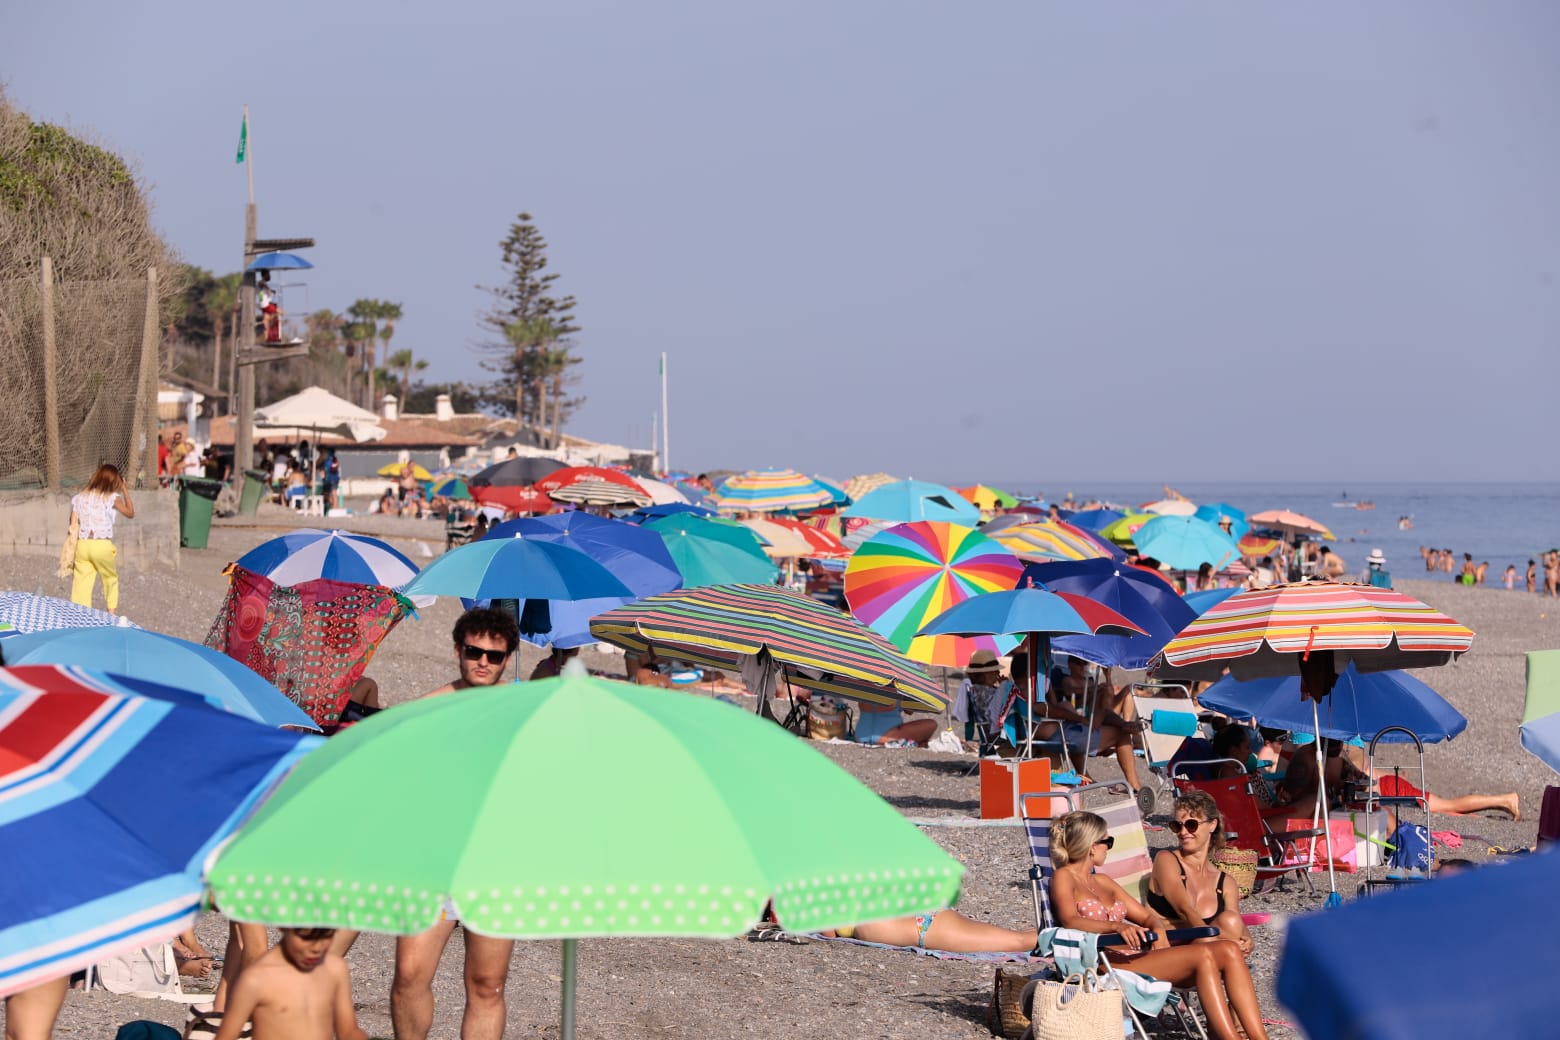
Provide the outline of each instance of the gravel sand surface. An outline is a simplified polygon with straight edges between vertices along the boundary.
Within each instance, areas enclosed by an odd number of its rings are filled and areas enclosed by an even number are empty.
[[[760,941],[594,940],[581,942],[578,1004],[580,1037],[704,1038],[761,1035],[772,1040],[814,1037],[826,1032],[855,1037],[982,1037],[994,966],[814,941]],[[1437,818],[1435,826],[1473,836],[1455,855],[1484,860],[1486,847],[1532,845],[1541,791],[1554,775],[1518,744],[1526,650],[1560,646],[1560,613],[1553,602],[1523,593],[1405,581],[1398,586],[1471,626],[1478,634],[1472,652],[1456,665],[1417,673],[1471,719],[1466,734],[1428,752],[1431,788],[1442,795],[1518,790],[1525,816],[1515,823],[1497,814]],[[124,569],[121,608],[131,621],[192,640],[202,640],[225,592],[222,566],[277,530],[218,526],[206,552],[185,551],[179,571]],[[971,817],[978,812],[978,781],[963,774],[973,759],[924,751],[819,744],[818,748],[911,817]],[[968,867],[961,911],[1017,929],[1033,922],[1021,833],[1015,828],[935,826],[927,831]],[[409,699],[454,677],[449,632],[460,605],[443,599],[393,631],[369,668],[389,704]],[[518,943],[508,984],[510,1037],[556,1036],[561,962],[558,942]],[[73,992],[56,1031],[60,1037],[110,1038],[119,1024],[138,1018],[179,1024],[184,1010],[173,1003]],[[360,1020],[371,1036],[391,1036],[388,1000],[393,964],[393,939],[364,934],[350,956]],[[436,986],[435,1037],[457,1037],[462,996],[458,935],[446,954]],[[67,582],[54,576],[53,560],[38,555],[0,562],[0,587],[68,596]],[[1268,1018],[1289,1017],[1272,996],[1282,925],[1258,929],[1254,967]],[[1291,915],[1320,911],[1321,902],[1294,884],[1286,891],[1244,901],[1247,910]],[[209,947],[220,951],[226,925],[217,914],[205,914],[197,930]],[[588,653],[588,665],[610,671],[621,670],[621,656]],[[580,749],[603,769],[611,769],[610,743]],[[365,791],[355,811],[395,812]],[[1118,776],[1113,763],[1100,759],[1091,767],[1097,780]],[[527,648],[519,666],[525,675],[541,652]],[[1163,824],[1170,800],[1163,795],[1151,824]],[[398,545],[420,563],[421,546],[409,539]],[[1354,877],[1339,875],[1345,899],[1353,895]],[[1161,827],[1149,835],[1156,847],[1171,844]],[[818,826],[828,826],[827,806],[819,806]],[[409,839],[415,840],[416,820],[404,820]],[[1300,1035],[1278,1024],[1275,1037]]]

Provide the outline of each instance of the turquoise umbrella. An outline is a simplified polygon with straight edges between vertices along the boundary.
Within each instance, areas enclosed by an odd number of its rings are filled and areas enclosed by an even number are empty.
[[[978,508],[950,487],[918,480],[903,480],[883,485],[865,494],[842,512],[845,517],[860,517],[902,523],[925,521],[942,521],[975,527],[981,520]]]
[[[1240,558],[1240,551],[1234,540],[1216,526],[1194,516],[1159,516],[1146,522],[1133,535],[1134,543],[1141,554],[1151,557],[1177,570],[1196,571],[1206,562],[1217,572]]]
[[[643,527],[660,535],[683,579],[685,588],[730,584],[772,584],[779,573],[777,567],[765,553],[760,540],[749,528],[683,513],[647,521]]]

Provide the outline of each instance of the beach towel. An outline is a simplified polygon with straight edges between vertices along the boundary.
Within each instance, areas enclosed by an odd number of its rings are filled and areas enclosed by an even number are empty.
[[[1055,957],[1058,969],[1066,975],[1095,969],[1099,962],[1097,949],[1098,935],[1073,929],[1049,928],[1039,932],[1038,953]],[[1157,1018],[1174,989],[1170,983],[1113,966],[1108,976],[1121,989],[1132,1008],[1142,1014]]]
[[[399,621],[415,612],[410,600],[385,587],[319,579],[284,587],[234,564],[228,568],[229,591],[205,641],[207,645],[250,667],[295,702],[328,734],[338,726],[352,686],[363,675],[380,642]]]
[[[994,963],[1026,963],[1034,959],[1028,952],[977,952],[961,953],[910,946],[899,946],[836,936],[826,936],[816,933],[806,933],[805,938],[819,941],[845,943],[874,948],[907,952],[942,960]]]

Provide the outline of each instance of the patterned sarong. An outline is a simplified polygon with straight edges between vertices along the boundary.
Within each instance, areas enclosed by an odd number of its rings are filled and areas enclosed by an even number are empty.
[[[321,578],[285,587],[236,565],[229,566],[230,588],[205,643],[244,664],[268,680],[302,708],[326,733],[338,725],[352,685],[362,676],[380,642],[399,621],[414,612],[411,602],[391,589]]]

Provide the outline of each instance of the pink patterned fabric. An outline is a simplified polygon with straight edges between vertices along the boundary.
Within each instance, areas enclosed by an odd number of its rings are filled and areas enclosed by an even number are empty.
[[[353,684],[362,676],[380,642],[398,622],[413,612],[411,602],[388,588],[322,579],[285,587],[235,565],[229,566],[230,589],[205,643],[244,664],[268,680],[295,702],[327,733],[336,728]]]

